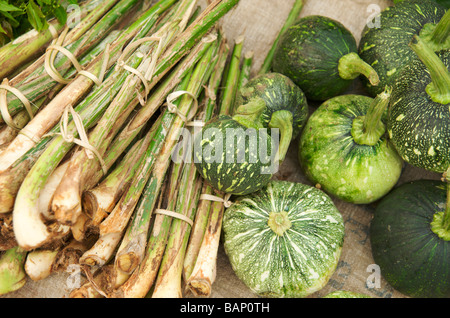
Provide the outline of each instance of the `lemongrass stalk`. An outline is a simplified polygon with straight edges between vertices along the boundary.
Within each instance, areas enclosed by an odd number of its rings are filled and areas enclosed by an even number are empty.
[[[3,142],[12,142],[19,132],[30,120],[29,113],[25,110],[20,110],[12,119],[15,126],[6,125],[6,128],[0,134],[0,144]],[[103,53],[108,44],[110,44],[113,40],[117,38],[119,31],[113,31],[107,35],[103,41],[102,41],[80,60],[80,65],[87,65],[89,61],[91,61],[99,55]],[[56,85],[47,95],[35,102],[32,110],[33,116],[52,99],[63,86],[64,85]],[[74,68],[68,71],[69,76],[75,75],[76,71]]]
[[[185,77],[191,72],[193,67],[209,48],[210,42],[205,40],[201,42],[176,66],[176,68],[164,78],[163,82],[158,85],[149,97],[146,104],[141,108],[138,111],[134,117],[121,131],[115,138],[108,149],[105,162],[109,162],[116,158],[142,130],[144,128],[148,121],[161,106],[164,102],[166,98]],[[96,183],[102,176],[102,172],[97,172],[89,181],[87,188]]]
[[[140,159],[136,166],[135,176],[131,181],[130,185],[112,211],[99,226],[100,238],[107,237],[118,237],[122,238],[129,220],[133,213],[156,160],[161,150],[165,139],[164,138],[167,134],[162,130],[170,130],[165,128],[161,129],[163,127],[169,126],[173,120],[172,116],[166,116],[164,112],[161,117],[152,128],[148,135],[148,140],[152,139],[151,143],[145,149],[145,153],[140,156]],[[80,260],[80,263],[92,266],[103,266],[112,256],[112,249],[104,249],[103,244],[95,244],[90,250],[86,252]],[[180,84],[183,89],[186,84],[187,79]],[[119,241],[113,241],[117,245]],[[102,255],[101,259],[98,255]],[[167,117],[170,118],[168,122]]]
[[[59,222],[65,224],[73,224],[81,213],[81,195],[82,191],[86,190],[86,180],[89,180],[94,172],[101,168],[99,160],[94,158],[90,160],[89,155],[85,150],[80,150],[73,157],[69,168],[64,179],[57,190],[52,202],[52,208]],[[135,88],[142,86],[140,77],[132,74],[128,77],[126,82],[96,126],[89,136],[89,142],[97,151],[100,156],[103,156],[115,135],[130,113],[139,102],[139,95]],[[151,66],[152,62],[157,60],[165,49],[176,35],[184,29],[193,8],[192,4],[192,0],[185,0],[185,6],[181,6],[177,15],[153,36],[161,38],[159,43],[151,42],[142,44],[139,49],[143,50],[144,55],[151,54],[137,69],[144,75]],[[155,80],[149,79],[152,83],[156,84]]]
[[[126,238],[128,243],[124,249],[125,253],[120,253],[116,258],[116,265],[122,257],[128,257],[134,252],[135,264],[139,264],[130,277],[115,293],[115,297],[143,297],[147,294],[157,275],[158,265],[161,261],[171,222],[172,217],[159,214],[155,216],[154,224],[147,244],[145,245],[150,220],[154,206],[170,163],[170,158],[176,143],[181,133],[181,129],[184,125],[184,121],[180,117],[176,117],[170,131],[163,151],[160,155],[147,184],[141,205],[131,226]],[[188,113],[193,103],[192,98],[184,96],[179,105],[179,111],[184,114]],[[204,67],[208,68],[208,63],[211,58],[211,52],[215,52],[216,48],[211,48],[210,53],[201,60],[196,71]],[[192,85],[197,85],[207,81],[209,76],[201,81],[191,81]],[[174,208],[170,206],[173,202],[169,201],[169,205],[168,210]],[[212,70],[205,72],[210,75]],[[195,77],[196,72],[192,75]]]
[[[3,213],[5,214],[0,214],[0,252],[5,251],[14,247],[18,246],[17,242],[15,238],[14,233],[12,222],[12,213]]]
[[[24,128],[27,130],[27,134],[19,134],[8,147],[8,149],[2,152],[0,160],[0,172],[8,167],[36,144],[35,138],[38,140],[54,126],[60,118],[65,108],[69,105],[75,105],[87,94],[94,84],[92,79],[80,74],[67,85],[41,110],[37,114]],[[86,71],[97,76],[103,71],[103,63],[108,56],[107,70],[116,62],[123,47],[127,40],[128,33],[126,29],[118,39],[113,42],[108,55],[104,52],[98,56],[86,66]],[[117,6],[99,21],[92,30],[97,30],[100,34],[104,34],[103,29],[101,32],[96,29],[106,27],[111,28],[134,2],[129,0],[129,4],[120,2]],[[90,39],[95,43],[94,39]],[[21,92],[26,95],[26,92]]]
[[[210,204],[210,213],[204,234],[201,240],[201,244],[197,252],[195,262],[191,262],[184,274],[184,278],[186,283],[186,288],[191,291],[194,295],[209,297],[211,293],[213,283],[215,279],[216,269],[217,255],[220,239],[224,209],[224,204],[221,202],[214,202]],[[240,77],[237,88],[238,90],[250,79],[253,60],[253,53],[251,52],[244,55],[244,59],[240,73]],[[228,106],[222,104],[219,109],[222,111]],[[225,199],[224,194],[215,194],[221,197]],[[206,194],[213,194],[213,190],[211,189]],[[227,77],[229,74],[225,74]]]
[[[40,155],[27,176],[20,185],[20,189],[17,193],[17,196],[21,195],[25,198],[22,203],[22,209],[16,210],[16,206],[14,207],[17,212],[16,217],[17,219],[15,232],[17,237],[21,237],[22,245],[28,248],[34,248],[41,245],[52,236],[47,227],[42,221],[39,222],[39,214],[35,207],[35,201],[49,173],[56,167],[73,144],[65,142],[61,136],[57,136],[55,140],[50,145],[45,148],[45,152]],[[88,127],[97,122],[99,117],[109,105],[113,97],[114,93],[119,91],[127,76],[126,70],[119,68],[117,73],[115,72],[98,88],[91,97],[85,100],[86,104],[94,102],[99,104],[95,107],[86,109],[87,120],[82,122]],[[155,13],[160,11],[158,6],[158,10],[153,10],[153,15],[146,15],[145,24],[140,23],[133,28],[139,30],[144,25],[155,22]],[[142,61],[142,56],[136,55],[128,60],[134,62],[129,65],[136,65]],[[27,222],[28,217],[35,219],[36,223]],[[33,163],[34,155],[25,165]],[[35,189],[30,194],[29,189]],[[74,126],[72,122],[72,132]],[[37,231],[37,234],[32,231]]]
[[[150,277],[145,276],[143,281],[141,275],[137,276],[132,272],[131,276],[120,285],[116,289],[111,295],[113,297],[138,298],[142,298],[147,294],[150,289],[157,274],[161,259],[163,256],[165,248],[165,242],[167,238],[170,226],[171,218],[160,215],[157,215],[153,225],[153,235],[160,236],[164,240],[160,240],[161,244],[154,244],[150,238],[148,250],[151,251],[151,255],[156,257],[152,261],[153,266],[150,272]],[[168,182],[167,193],[160,194],[167,197],[167,204],[166,209],[171,210],[175,209],[178,191],[182,165],[172,165],[172,169],[168,175]],[[118,258],[116,257],[115,267],[117,271],[126,274],[130,273],[129,271],[123,271],[120,266],[124,266],[118,262]],[[131,286],[135,288],[135,284],[137,281],[139,289],[136,290],[132,289],[133,293],[128,290]],[[143,240],[143,244],[145,245],[146,236],[139,239]],[[145,257],[149,257],[148,253]]]
[[[136,223],[136,219],[140,217],[142,208],[141,209],[142,202],[148,194],[146,185],[141,196],[139,198],[137,205],[133,214],[133,218],[125,232],[124,237],[117,251],[115,259],[115,267],[119,273],[122,273],[126,275],[130,274],[136,267],[140,263],[136,260],[134,251],[129,252],[131,237],[130,233],[134,231],[133,225]],[[159,156],[159,151],[161,151],[161,146],[170,130],[170,127],[173,122],[173,115],[167,112],[164,112],[159,123],[154,125],[157,133],[158,141],[153,143],[153,148],[158,152],[154,154]],[[183,90],[187,89],[187,86],[190,79],[190,74],[187,74],[178,86],[176,90]],[[145,233],[144,235],[140,235],[137,241],[132,242],[133,245],[144,246],[147,238]],[[174,103],[174,105],[179,105],[180,99],[179,97]],[[155,158],[151,157],[154,163]]]
[[[39,32],[34,29],[27,32],[8,43],[0,48],[0,78],[7,77],[19,67],[30,60],[46,48],[54,36],[50,29],[53,28],[59,36],[65,25],[60,23],[57,19],[53,19],[48,21],[49,27]],[[77,19],[84,19],[87,14],[102,3],[98,3],[98,1],[85,1],[80,3]],[[75,39],[79,36],[80,32],[74,32],[70,35]],[[102,8],[102,11],[98,10],[96,12],[99,17],[106,8]],[[91,15],[89,20],[94,21],[97,20]],[[81,31],[86,31],[82,28],[78,27],[77,29]],[[71,18],[69,14],[68,20]]]
[[[51,143],[55,146],[52,154],[47,153],[46,156],[54,157],[53,166],[57,165],[67,152],[72,148],[73,144],[67,143],[61,138],[51,138],[54,134],[59,132],[59,126],[57,125],[49,132],[48,137],[44,136],[40,141],[0,174],[0,213],[12,210],[14,200],[18,190],[25,177],[33,165]],[[87,129],[91,128],[99,119],[116,94],[122,86],[129,72],[122,68],[117,68],[101,85],[96,87],[92,93],[75,107],[75,110],[83,120],[83,126]],[[143,14],[141,18],[130,27],[129,30],[135,30],[132,34],[139,32],[136,36],[144,36],[155,24],[159,15],[167,9],[172,4],[174,0],[163,0],[162,2]],[[127,64],[131,67],[137,67],[144,57],[132,56],[127,60]],[[78,133],[75,129],[73,121],[68,125],[68,133],[78,138]],[[104,49],[104,45],[100,44],[98,49]],[[50,167],[46,167],[45,171],[51,171]],[[6,162],[3,168],[9,166]]]
[[[238,85],[238,89],[243,86],[248,82],[251,77],[251,72],[253,64],[254,53],[253,51],[249,51],[244,54],[240,74]]]
[[[210,218],[206,232],[203,238],[196,262],[191,274],[186,282],[186,288],[190,290],[195,296],[201,296],[208,297],[211,295],[212,285],[215,279],[217,256],[220,239],[224,209],[224,206],[222,202],[213,202],[211,207]]]
[[[138,2],[137,0],[107,0],[92,11],[86,18],[81,21],[76,29],[71,31],[63,46],[69,51],[78,59],[88,52],[91,48],[101,41],[113,28],[119,24],[128,11],[132,9]],[[45,66],[45,54],[28,68],[10,80],[10,85],[19,90],[32,103],[44,96],[53,87],[58,84],[47,72]],[[68,70],[73,67],[69,58],[58,52],[54,62],[54,66],[62,76],[65,76]],[[8,112],[12,116],[24,108],[22,102],[14,94],[8,94],[7,98],[8,104]]]
[[[109,261],[122,238],[125,227],[134,209],[135,203],[138,199],[140,195],[139,187],[142,182],[145,182],[145,171],[142,171],[148,163],[152,167],[153,156],[157,156],[158,152],[154,153],[148,150],[150,142],[155,136],[156,130],[152,127],[140,145],[139,151],[136,154],[136,161],[132,163],[134,170],[134,176],[129,179],[130,183],[123,191],[122,195],[113,209],[98,226],[99,238],[92,247],[83,254],[79,261],[82,264],[101,267]]]
[[[39,281],[43,279],[48,277],[52,272],[52,266],[54,262],[59,251],[59,248],[52,249],[40,249],[34,250],[28,253],[26,259],[24,266],[24,269],[28,277],[29,277],[34,281]]]
[[[191,225],[184,220],[175,217],[172,221],[165,252],[160,267],[152,295],[153,298],[180,298],[183,296],[182,289],[182,276],[183,264],[187,246],[191,230]],[[193,221],[195,217],[203,181],[199,176],[197,171],[193,162],[187,164],[183,164],[183,173],[181,181],[181,188],[178,194],[176,212],[181,214]]]
[[[66,142],[61,137],[51,138],[52,134],[59,132],[59,127],[57,126],[49,132],[49,137],[43,137],[41,141],[19,158],[6,170],[0,173],[0,213],[11,211],[13,206],[14,201],[20,186],[27,175],[31,168],[52,141],[54,146],[51,154],[47,153],[50,158],[54,158],[53,163],[54,168],[74,145]],[[95,88],[93,92],[79,104],[75,107],[75,111],[78,112],[83,120],[83,126],[87,129],[91,128],[99,119],[116,94],[122,86],[129,72],[122,68],[117,68],[100,86]],[[154,26],[161,14],[163,13],[173,4],[174,0],[161,0],[145,13],[126,30],[123,37],[125,40],[131,36],[140,37],[145,36]],[[134,56],[127,59],[127,64],[131,67],[137,67],[143,58]],[[76,137],[78,136],[73,121],[68,125],[68,132]],[[53,171],[48,166],[42,171]],[[40,173],[39,178],[45,177],[45,174]]]
[[[27,252],[19,247],[14,247],[4,252],[0,257],[0,296],[17,290],[23,287],[27,280],[26,274],[24,270],[24,263],[26,258]]]
[[[223,90],[221,94],[220,103],[221,107],[220,114],[232,114],[233,110],[234,101],[237,90],[238,80],[240,76],[240,65],[241,61],[244,38],[243,36],[239,36],[235,41],[235,43],[225,74],[225,81],[223,86]]]
[[[116,257],[116,263],[118,268],[123,271],[129,273],[133,271],[142,259],[145,251],[145,244],[150,221],[153,209],[164,179],[170,160],[169,156],[180,133],[178,130],[178,135],[171,135],[166,139],[164,147],[157,160],[149,180],[147,183],[142,196],[137,206],[135,214],[130,226],[127,231],[124,239]],[[217,43],[212,45],[198,64],[190,77],[186,77],[187,84],[186,88],[180,87],[180,90],[186,90],[198,97],[203,89],[203,85],[208,81],[212,70],[215,64],[213,57],[217,49]],[[161,135],[165,132],[171,134],[171,130],[175,129],[185,124],[174,114],[168,112],[164,115],[169,119],[170,125],[161,131]],[[185,96],[181,99],[179,107],[180,111],[187,111],[193,102],[191,97]]]
[[[31,238],[32,246],[39,246],[43,244],[52,237],[52,233],[48,229],[39,216],[38,211],[33,209],[34,204],[27,210],[18,210],[23,215],[22,222],[16,222],[16,232],[24,232],[24,236]],[[29,174],[30,178],[30,184],[41,183],[45,180],[48,172],[53,170],[48,167],[48,161],[57,165],[67,152],[62,150],[71,148],[70,144],[63,141],[61,137],[57,137],[59,141],[54,144],[54,147],[50,146],[46,149],[46,153],[52,153],[46,156],[42,155],[33,167]],[[198,58],[198,55],[202,55],[208,46],[208,43],[201,42],[186,58],[174,74],[180,76],[185,73]],[[109,167],[113,164],[117,157],[128,145],[134,137],[133,135],[127,143],[120,140],[109,149],[104,163]],[[83,237],[85,223],[89,223],[89,219],[84,214],[78,219],[82,219],[77,222],[76,229],[72,226],[72,233],[80,239]],[[33,196],[40,191],[30,192],[23,190],[24,200],[31,201]],[[26,222],[27,218],[33,218],[35,223],[31,223],[34,225],[31,229],[29,227],[30,223]],[[13,183],[15,181],[13,172],[18,172],[13,170],[7,175],[13,177],[10,179]],[[173,82],[166,82],[162,87],[172,86]],[[100,179],[90,179],[93,185]],[[24,180],[22,186],[26,188],[29,187]],[[28,164],[34,160],[30,159],[24,162]],[[37,240],[34,238],[43,236],[41,240]],[[178,79],[175,77],[175,84]],[[101,171],[98,176],[102,176]],[[36,224],[41,224],[40,228]],[[160,95],[162,103],[163,98]],[[33,231],[39,231],[34,234]],[[108,91],[106,96],[108,97]],[[26,244],[31,245],[31,243]]]
[[[274,41],[259,71],[259,74],[264,74],[270,71],[272,66],[273,59],[275,51],[281,38],[286,31],[292,24],[296,22],[304,5],[304,0],[295,0],[290,12],[289,13],[287,18],[280,31]]]
[[[138,151],[147,147],[143,140],[139,140],[125,156],[121,161],[102,181],[98,186],[83,192],[82,199],[82,203],[84,211],[92,220],[90,226],[97,227],[101,222],[113,209],[120,197],[129,186],[131,180],[134,176],[137,166],[138,159],[142,156],[142,152]]]
[[[189,242],[187,248],[183,266],[183,278],[185,282],[190,275],[194,266],[204,233],[205,233],[207,221],[208,221],[211,201],[207,200],[201,200],[199,204],[194,223],[192,228]],[[215,70],[211,76],[209,84],[207,89],[204,113],[203,121],[208,122],[212,117],[216,115],[217,110],[216,103],[216,97],[218,93],[228,57],[229,52],[229,48],[225,39],[223,39],[218,54],[219,55]],[[202,190],[202,194],[213,194],[213,189],[206,183],[205,183]]]

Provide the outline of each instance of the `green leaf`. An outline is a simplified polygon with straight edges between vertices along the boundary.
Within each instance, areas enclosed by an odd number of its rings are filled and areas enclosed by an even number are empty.
[[[33,0],[30,0],[30,1],[26,7],[27,17],[28,15],[28,20],[32,26],[32,27],[38,31],[42,31],[47,24],[47,20],[46,22],[45,17],[40,8],[35,3]]]
[[[7,12],[1,11],[0,12],[1,14],[7,18],[12,26],[13,28],[18,27],[19,23],[12,15]]]
[[[16,11],[21,11],[23,10],[2,0],[0,0],[0,11],[9,11],[7,12]]]
[[[67,20],[67,13],[63,7],[61,5],[54,10],[54,14],[57,19],[58,20],[60,24],[65,24]]]

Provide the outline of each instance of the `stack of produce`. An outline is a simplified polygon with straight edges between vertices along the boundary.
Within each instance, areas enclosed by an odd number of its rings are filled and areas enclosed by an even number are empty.
[[[181,295],[169,287],[178,284],[181,291],[181,277],[195,281],[199,275],[181,275],[187,243],[204,181],[197,176],[195,167],[185,159],[176,164],[170,159],[183,130],[198,118],[202,122],[214,114],[216,102],[213,95],[218,89],[228,52],[227,41],[217,27],[217,21],[237,4],[238,0],[212,1],[203,11],[194,0],[128,1],[97,1],[74,28],[68,29],[50,43],[44,54],[9,80],[5,77],[2,87],[2,130],[11,132],[2,144],[1,157],[1,243],[0,290],[2,294],[21,288],[29,278],[36,280],[43,279],[52,273],[64,271],[71,265],[80,265],[87,284],[71,292],[71,297],[145,297],[153,285],[158,286],[158,295]],[[171,253],[179,254],[176,273],[165,274],[166,266],[173,268]],[[156,262],[161,263],[160,273],[152,266]],[[197,258],[192,254],[190,268]]]

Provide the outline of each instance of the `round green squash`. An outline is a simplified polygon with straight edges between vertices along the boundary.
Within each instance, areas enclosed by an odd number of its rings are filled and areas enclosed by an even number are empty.
[[[386,86],[393,86],[399,73],[410,60],[415,58],[414,52],[408,46],[414,34],[419,34],[437,50],[449,47],[450,43],[448,36],[450,32],[448,23],[446,21],[450,18],[449,14],[443,19],[446,9],[432,0],[410,0],[400,2],[394,6],[388,7],[381,12],[379,16],[379,27],[370,27],[366,25],[362,32],[361,39],[359,45],[359,56],[366,62],[374,68],[379,77],[380,83],[376,86],[371,85],[363,76],[362,79],[370,95],[374,96],[383,91]],[[437,26],[442,18],[442,23]]]
[[[320,105],[311,115],[300,138],[298,155],[300,164],[306,175],[311,181],[319,185],[325,191],[342,200],[357,204],[366,204],[376,201],[390,191],[395,185],[400,177],[403,165],[403,161],[385,135],[386,109],[390,96],[390,90],[373,99],[362,95],[343,95],[332,98]]]
[[[442,173],[450,166],[450,118],[449,114],[450,100],[450,50],[443,50],[435,53],[418,37],[418,42],[410,44],[421,57],[410,62],[400,74],[394,87],[389,111],[388,128],[389,136],[398,152],[406,162],[414,166],[431,171]]]
[[[450,297],[450,230],[443,228],[440,218],[446,206],[446,183],[438,180],[416,180],[399,186],[381,200],[374,211],[374,216],[370,225],[370,239],[372,252],[375,263],[380,266],[381,273],[390,285],[407,296],[425,298]]]
[[[293,182],[272,180],[259,191],[249,195],[239,197],[225,212],[223,222],[224,247],[234,272],[251,290],[262,297],[282,298],[305,297],[319,290],[325,286],[334,272],[341,254],[344,238],[344,223],[340,213],[329,196],[322,191],[308,185]]]
[[[309,100],[322,101],[341,94],[347,90],[354,79],[363,73],[376,86],[378,82],[378,76],[374,70],[357,55],[357,43],[351,32],[339,22],[324,16],[314,15],[302,18],[287,29],[285,33],[281,36],[273,57],[272,66],[273,71],[286,75],[294,81],[303,91]]]
[[[244,126],[230,116],[222,115],[211,120],[203,127],[201,132],[194,139],[194,163],[201,176],[215,189],[222,192],[238,195],[247,194],[258,190],[268,183],[278,166],[275,156],[276,151],[272,137],[265,128],[256,128]]]

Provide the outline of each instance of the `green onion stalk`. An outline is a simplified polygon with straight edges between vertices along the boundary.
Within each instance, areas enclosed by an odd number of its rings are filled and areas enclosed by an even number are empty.
[[[16,236],[22,237],[20,244],[29,248],[36,248],[51,238],[52,234],[44,223],[36,208],[36,203],[43,186],[49,176],[73,146],[73,143],[67,142],[60,136],[46,137],[35,147],[30,150],[28,156],[22,160],[5,174],[0,174],[0,178],[4,193],[0,192],[5,199],[21,204],[23,209],[19,209],[15,204],[13,210],[18,211],[15,215],[15,228]],[[83,125],[88,129],[97,123],[123,85],[129,73],[123,68],[118,68],[106,80],[75,108],[83,119]],[[145,14],[144,19],[137,21],[131,28],[136,30],[135,35],[139,33],[142,28],[147,30],[154,24],[160,12],[159,5],[156,9],[148,11],[149,15]],[[143,56],[136,54],[127,59],[127,64],[131,66],[137,66],[143,61]],[[75,135],[75,125],[72,121],[69,125],[69,133]],[[25,197],[25,202],[19,199],[14,201],[14,186],[18,189],[16,198]],[[4,182],[11,181],[16,182],[12,189]],[[19,176],[23,176],[23,182],[16,180]]]
[[[211,205],[211,200],[200,200],[200,202],[196,214],[184,260],[183,269],[183,278],[185,283],[190,276],[197,257],[209,217],[209,213]],[[215,116],[217,111],[216,103],[217,97],[216,97],[219,91],[230,49],[225,39],[223,40],[219,49],[218,57],[218,61],[209,82],[205,96],[205,104],[203,118],[199,118],[204,122],[207,122]],[[213,188],[206,183],[203,184],[202,194],[213,195]]]
[[[274,41],[260,69],[259,74],[264,74],[270,72],[272,65],[274,54],[279,42],[281,38],[287,30],[291,26],[295,23],[299,16],[303,8],[304,4],[304,0],[295,0],[293,5],[284,24],[281,29]]]
[[[138,1],[134,0],[129,2],[124,0],[107,0],[90,12],[75,28],[68,32],[61,45],[79,59],[94,46],[116,26],[120,23],[127,12],[133,8]],[[11,86],[17,89],[32,103],[46,95],[48,91],[58,84],[47,72],[45,66],[45,53],[26,69],[9,81]],[[65,55],[58,53],[54,62],[54,66],[63,77],[72,66],[71,61]],[[25,107],[18,97],[12,94],[8,94],[8,113],[12,116]],[[0,120],[5,120],[1,116]]]
[[[94,84],[93,80],[83,75],[79,75],[67,85],[42,109],[37,114],[21,131],[24,134],[19,134],[0,155],[0,172],[7,168],[27,151],[35,145],[35,139],[39,139],[58,122],[66,106],[71,105],[76,105],[90,90]],[[129,1],[122,0],[100,20],[94,25],[86,35],[74,43],[78,43],[81,48],[89,47],[84,42],[91,44],[99,43],[106,35],[110,33],[112,28],[118,24],[126,13],[129,10],[135,5],[137,0]],[[108,61],[106,69],[109,69],[115,62],[123,46],[129,40],[130,32],[124,31],[111,45],[108,60],[104,52],[98,56],[86,66],[84,70],[99,77],[104,69],[104,60]],[[31,85],[31,91],[42,90],[47,86],[43,81],[32,81],[26,85]],[[28,99],[31,103],[36,98],[42,98],[41,94],[32,98],[24,87],[16,85],[11,85],[21,91]],[[46,92],[54,86],[55,82],[47,73],[44,67],[38,69],[44,79],[52,83]],[[14,101],[8,102],[9,113],[13,116],[16,112],[10,108],[15,106]],[[35,75],[30,75],[26,79],[33,79]],[[69,60],[65,56],[60,59]],[[16,111],[20,111],[22,107],[18,107]],[[67,69],[69,69],[69,63],[67,63]],[[22,105],[19,99],[18,105]]]
[[[17,192],[25,177],[31,168],[52,142],[53,152],[49,154],[50,150],[47,152],[48,158],[53,158],[52,163],[54,168],[58,164],[71,148],[74,144],[65,142],[61,136],[54,138],[54,134],[59,133],[59,125],[56,125],[48,134],[42,137],[40,141],[29,150],[4,171],[0,173],[0,213],[5,212],[12,211],[13,205]],[[121,67],[113,69],[111,73],[101,85],[95,87],[93,91],[74,108],[83,120],[83,126],[89,129],[93,127],[122,86],[128,75],[128,71]],[[147,11],[126,30],[122,39],[124,44],[131,35],[138,39],[146,35],[152,28],[158,20],[161,14],[165,12],[174,2],[174,0],[162,0]],[[133,55],[125,62],[131,67],[137,67],[142,61],[143,57]],[[72,120],[68,126],[68,133],[75,137],[79,137]],[[50,171],[47,166],[44,171]],[[72,119],[70,114],[68,119]],[[39,178],[44,177],[41,174]]]
[[[56,191],[52,203],[52,208],[59,222],[65,224],[74,224],[81,212],[81,193],[86,190],[86,182],[102,167],[97,159],[89,160],[89,153],[82,149],[73,156],[65,178]],[[143,90],[140,77],[131,73],[126,82],[96,126],[89,136],[89,143],[96,148],[99,155],[103,155],[117,132],[133,109],[138,105]],[[159,42],[153,41],[142,44],[139,49],[150,50],[143,55],[150,54],[138,68],[139,72],[145,76],[149,83],[144,83],[148,91],[144,92],[144,99],[148,94],[150,89],[154,87],[158,82],[153,75],[157,68],[156,64],[177,34],[184,30],[193,9],[194,0],[184,0],[184,5],[180,7],[173,19],[155,33],[153,37],[160,38]],[[136,91],[136,87],[140,87],[140,91]],[[173,67],[172,63],[168,69]]]
[[[38,32],[34,29],[29,31],[10,42],[0,48],[0,78],[6,77],[13,73],[18,68],[25,63],[29,62],[34,57],[45,49],[53,38],[54,36],[50,30],[52,26],[55,31],[59,35],[65,27],[65,24],[63,24],[56,19],[53,19],[48,22],[51,26],[40,32]],[[80,11],[76,13],[80,15],[76,18],[83,19],[88,13],[102,4],[95,0],[81,2],[80,7],[79,5]],[[101,10],[97,12],[101,15]],[[103,7],[102,11],[106,9]]]
[[[172,217],[160,214],[155,215],[153,229],[148,240],[147,239],[151,217],[168,169],[171,162],[171,156],[185,124],[184,120],[177,115],[167,112],[168,116],[175,116],[165,143],[147,183],[133,219],[128,228],[121,246],[117,254],[115,263],[118,269],[128,273],[132,273],[128,280],[116,290],[113,297],[144,297],[152,286],[157,274],[158,268],[162,258],[171,224]],[[196,96],[200,96],[203,86],[208,80],[213,68],[212,57],[218,46],[217,39],[214,45],[212,45],[197,66],[190,78],[187,90]],[[188,114],[191,110],[194,103],[191,96],[183,95],[177,110],[183,114]],[[176,208],[174,199],[169,199],[167,209],[172,211]],[[175,180],[174,186],[179,186]],[[176,169],[181,169],[177,164]]]
[[[27,252],[19,247],[14,247],[2,253],[4,254],[0,255],[0,296],[17,290],[23,287],[27,281],[27,277],[24,268],[24,263],[26,258]]]

